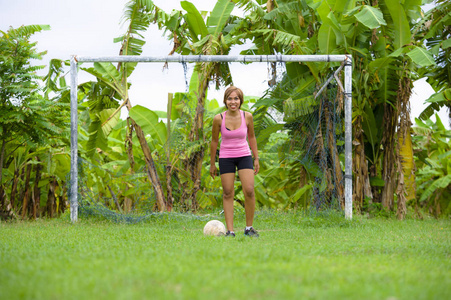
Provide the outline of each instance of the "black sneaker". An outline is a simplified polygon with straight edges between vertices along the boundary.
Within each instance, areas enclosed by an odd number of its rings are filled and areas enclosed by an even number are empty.
[[[235,237],[235,233],[230,231],[227,231],[225,235],[227,238],[227,236],[234,237]]]
[[[257,231],[252,227],[248,230],[245,230],[244,233],[246,236],[255,237],[259,237],[259,235]]]

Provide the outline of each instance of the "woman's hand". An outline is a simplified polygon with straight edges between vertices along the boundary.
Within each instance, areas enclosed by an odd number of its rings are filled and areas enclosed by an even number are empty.
[[[215,177],[217,174],[217,169],[215,164],[214,163],[210,165],[210,174],[213,179],[215,179]]]
[[[260,168],[259,163],[259,159],[257,158],[255,159],[254,160],[254,175],[256,175],[259,171]]]

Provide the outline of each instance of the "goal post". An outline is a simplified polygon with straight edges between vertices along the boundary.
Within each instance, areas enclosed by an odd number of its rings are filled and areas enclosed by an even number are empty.
[[[71,152],[70,189],[69,197],[71,222],[76,222],[78,219],[78,117],[78,63],[87,62],[127,62],[158,63],[156,62],[171,63],[222,62],[239,62],[243,63],[260,62],[274,63],[299,62],[340,62],[344,63],[344,67],[345,129],[345,174],[344,178],[345,184],[345,219],[352,219],[352,55],[240,55],[236,56],[222,55],[188,55],[151,57],[153,56],[116,56],[94,57],[72,55],[70,61],[70,74],[71,78],[70,82],[71,114]]]

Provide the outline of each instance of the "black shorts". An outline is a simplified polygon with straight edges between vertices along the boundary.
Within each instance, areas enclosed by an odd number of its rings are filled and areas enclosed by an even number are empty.
[[[245,157],[227,158],[219,158],[219,165],[220,173],[221,175],[227,173],[235,173],[237,169],[238,170],[245,169],[253,169],[253,163],[252,156],[243,156]]]

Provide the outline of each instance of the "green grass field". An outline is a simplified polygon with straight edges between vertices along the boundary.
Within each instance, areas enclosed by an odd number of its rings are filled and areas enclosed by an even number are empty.
[[[236,215],[237,238],[203,237],[202,229],[208,218],[174,216],[167,214],[156,216],[144,223],[129,225],[83,218],[76,224],[71,224],[67,218],[29,222],[0,223],[0,299],[346,299],[451,299],[451,220],[417,220],[365,219],[356,217],[351,223],[336,215],[310,217],[292,213],[262,211],[257,213],[255,224],[261,235],[259,239],[243,237],[244,217],[242,213]]]

